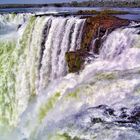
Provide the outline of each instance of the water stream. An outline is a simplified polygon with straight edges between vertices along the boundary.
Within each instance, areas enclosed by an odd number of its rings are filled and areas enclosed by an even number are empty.
[[[86,20],[75,17],[56,17],[50,16],[36,17],[26,14],[12,15],[0,15],[0,89],[0,140],[7,140],[78,140],[139,140],[140,138],[140,62],[140,27],[133,23],[128,26],[117,29],[108,35],[101,48],[98,57],[89,63],[85,63],[85,68],[78,73],[69,74],[65,58],[65,53],[80,48],[81,39],[83,26]]]

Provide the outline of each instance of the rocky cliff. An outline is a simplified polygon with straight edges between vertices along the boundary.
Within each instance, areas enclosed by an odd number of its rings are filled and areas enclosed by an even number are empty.
[[[80,49],[74,52],[67,52],[66,55],[66,60],[68,65],[69,71],[70,72],[77,72],[82,68],[86,58],[91,54],[91,52],[95,54],[99,54],[99,50],[102,43],[105,39],[107,35],[117,28],[124,26],[125,26],[129,25],[130,21],[128,20],[117,18],[117,17],[104,14],[101,14],[94,17],[87,17],[86,20],[83,30],[82,40]]]

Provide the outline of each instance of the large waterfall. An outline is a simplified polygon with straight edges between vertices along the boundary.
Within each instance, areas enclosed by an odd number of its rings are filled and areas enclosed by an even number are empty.
[[[69,51],[74,51],[80,48],[82,37],[82,30],[84,26],[85,20],[77,17],[66,17],[40,16],[24,15],[25,14],[13,15],[0,15],[0,101],[0,139],[3,140],[133,140],[140,140],[140,53],[140,26],[134,23],[126,27],[119,28],[110,33],[101,46],[99,55],[89,63],[85,63],[85,68],[78,73],[69,74],[65,57],[65,53]]]

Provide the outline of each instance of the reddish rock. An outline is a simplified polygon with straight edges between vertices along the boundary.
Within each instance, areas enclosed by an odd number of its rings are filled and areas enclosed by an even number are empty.
[[[67,52],[66,55],[66,60],[69,68],[69,72],[77,72],[82,68],[85,61],[85,58],[89,56],[89,51],[92,49],[95,54],[99,54],[99,50],[102,43],[105,38],[104,37],[108,30],[108,33],[112,32],[115,29],[123,26],[127,26],[130,22],[129,20],[121,19],[113,16],[105,15],[99,15],[95,17],[87,17],[87,18],[86,22],[84,26],[82,39],[81,46],[80,50],[78,50],[74,52]],[[93,43],[93,40],[96,39],[95,43]]]
[[[130,22],[129,20],[121,19],[114,16],[106,15],[97,15],[99,16],[91,17],[87,17],[87,18],[86,22],[84,26],[82,39],[81,48],[85,50],[89,51],[89,48],[93,39],[99,37],[99,38],[103,36],[103,34],[107,31],[105,30],[109,30],[110,32],[117,28],[124,26],[127,26]],[[99,30],[100,28],[100,32]]]

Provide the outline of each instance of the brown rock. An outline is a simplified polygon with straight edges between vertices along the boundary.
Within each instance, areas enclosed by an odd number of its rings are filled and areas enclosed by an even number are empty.
[[[78,50],[75,52],[67,52],[65,56],[66,56],[66,60],[68,64],[69,72],[78,72],[82,67],[84,63],[86,57],[89,55],[88,52],[82,50]]]
[[[74,52],[67,52],[66,55],[66,60],[68,65],[69,71],[70,72],[77,72],[82,69],[83,65],[85,61],[85,58],[89,56],[90,55],[89,52],[91,49],[92,46],[92,49],[95,54],[99,54],[99,52],[100,46],[101,46],[104,39],[104,36],[107,32],[107,30],[109,34],[111,32],[115,29],[123,26],[127,26],[130,23],[129,20],[122,19],[112,16],[102,14],[104,15],[99,15],[95,17],[87,17],[87,18],[86,22],[84,26],[82,39],[81,46],[80,50],[78,50]],[[93,39],[96,39],[95,43],[93,45]]]
[[[101,37],[105,34],[106,30],[109,30],[110,32],[117,28],[124,26],[126,26],[130,23],[129,20],[121,19],[114,16],[106,15],[97,15],[99,16],[91,17],[87,17],[86,23],[85,23],[83,31],[82,41],[81,45],[81,49],[87,50],[87,51],[89,50],[89,46],[90,46],[93,39],[94,38]]]

